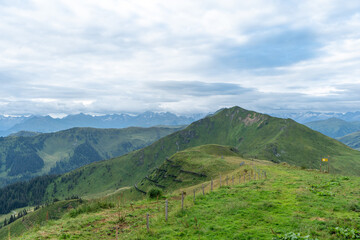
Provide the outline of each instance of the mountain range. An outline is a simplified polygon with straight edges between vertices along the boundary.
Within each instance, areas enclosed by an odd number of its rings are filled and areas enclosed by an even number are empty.
[[[37,132],[46,133],[59,131],[76,127],[110,128],[122,128],[134,126],[135,127],[148,127],[162,125],[170,126],[171,125],[187,125],[196,120],[202,118],[205,114],[196,114],[189,116],[180,116],[167,112],[162,113],[146,112],[138,115],[122,114],[115,114],[100,116],[95,116],[84,114],[70,115],[63,118],[53,118],[50,116],[40,116],[18,117],[10,117],[0,116],[0,136],[6,136],[22,131]]]
[[[146,127],[161,125],[187,125],[194,121],[199,120],[207,114],[193,114],[189,116],[180,116],[167,112],[162,112],[158,113],[149,111],[137,115],[121,113],[123,114],[112,114],[100,116],[94,116],[82,113],[74,115],[69,115],[63,118],[54,118],[50,116],[0,116],[0,136],[7,136],[21,131],[38,132],[46,133],[59,131],[75,127],[111,128],[121,128],[133,126]],[[349,122],[360,121],[360,112],[334,113],[336,112],[310,112],[286,113],[279,112],[275,113],[270,113],[271,116],[282,118],[290,118],[300,123],[305,123],[322,120],[326,120],[330,118],[337,118]]]
[[[295,112],[297,113],[282,112],[270,113],[269,115],[276,117],[283,118],[290,118],[300,123],[306,123],[315,121],[326,120],[331,118],[335,118],[343,120],[349,122],[360,121],[360,111],[343,113],[329,112],[315,112],[310,111],[306,112]]]

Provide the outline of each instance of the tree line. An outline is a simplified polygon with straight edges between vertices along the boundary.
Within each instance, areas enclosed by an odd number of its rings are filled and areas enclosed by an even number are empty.
[[[38,177],[25,182],[20,182],[12,184],[0,189],[0,214],[8,214],[11,210],[24,207],[31,205],[41,205],[44,201],[44,197],[47,188],[49,184],[53,182],[53,180],[58,176],[54,175],[48,175],[44,176]]]
[[[7,219],[5,218],[2,227],[0,224],[0,229],[5,226],[12,223],[13,222],[18,219],[26,215],[27,215],[27,210],[25,209],[21,211],[17,214],[11,215],[9,219]]]

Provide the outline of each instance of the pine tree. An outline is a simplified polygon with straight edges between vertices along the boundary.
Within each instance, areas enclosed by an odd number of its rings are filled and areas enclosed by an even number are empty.
[[[12,214],[9,220],[8,224],[12,223],[15,219],[15,218]]]

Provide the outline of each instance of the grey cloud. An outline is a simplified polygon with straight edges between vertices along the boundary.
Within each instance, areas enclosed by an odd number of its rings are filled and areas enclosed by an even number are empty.
[[[196,96],[202,96],[223,95],[238,95],[255,91],[251,89],[244,88],[236,84],[228,83],[209,83],[197,81],[167,81],[161,82],[153,82],[148,86],[155,90],[161,90],[167,92],[171,94],[181,95]]]
[[[348,79],[357,78],[359,66],[350,59],[346,67],[341,67],[336,60],[327,61],[328,53],[324,45],[348,39],[358,40],[359,36],[356,14],[360,7],[357,1],[333,1],[320,9],[322,3],[314,0],[315,7],[297,1],[248,3],[261,12],[268,3],[271,10],[258,15],[248,12],[249,17],[244,20],[236,18],[244,12],[239,1],[234,1],[230,8],[220,2],[209,3],[181,2],[169,4],[165,1],[149,10],[140,4],[135,6],[130,1],[131,8],[123,14],[117,12],[119,5],[106,9],[84,1],[80,2],[82,15],[72,8],[78,1],[72,3],[60,1],[42,2],[12,0],[0,2],[1,30],[0,43],[0,113],[36,113],[107,112],[156,110],[189,111],[213,111],[220,107],[237,105],[260,111],[273,108],[290,109],[338,109],[359,109],[358,85],[341,85],[342,72],[347,72]],[[326,96],[318,97],[300,94],[315,82],[322,86],[334,86],[344,92],[331,92]],[[218,11],[225,18],[231,15],[223,27],[234,24],[228,31],[218,33],[211,28],[222,19],[206,20],[206,16]],[[320,62],[324,64],[315,69],[302,67],[292,69],[288,67],[306,62],[312,66]],[[266,84],[275,86],[271,93],[260,92]],[[51,6],[53,16],[47,13],[46,3]],[[311,18],[316,12],[323,13],[319,18]],[[292,82],[293,86],[285,85],[286,81]],[[339,79],[339,84],[334,84],[334,79]],[[237,41],[243,37],[249,41]],[[279,93],[290,90],[291,94]],[[43,102],[50,99],[56,102]],[[188,82],[181,79],[193,79]]]

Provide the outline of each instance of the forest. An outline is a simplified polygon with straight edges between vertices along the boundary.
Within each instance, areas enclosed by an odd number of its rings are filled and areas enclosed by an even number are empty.
[[[44,199],[44,195],[48,186],[57,176],[55,175],[49,175],[45,176],[37,177],[29,181],[15,183],[0,189],[0,214],[8,214],[11,210],[27,206],[34,205],[39,205],[43,203]]]

